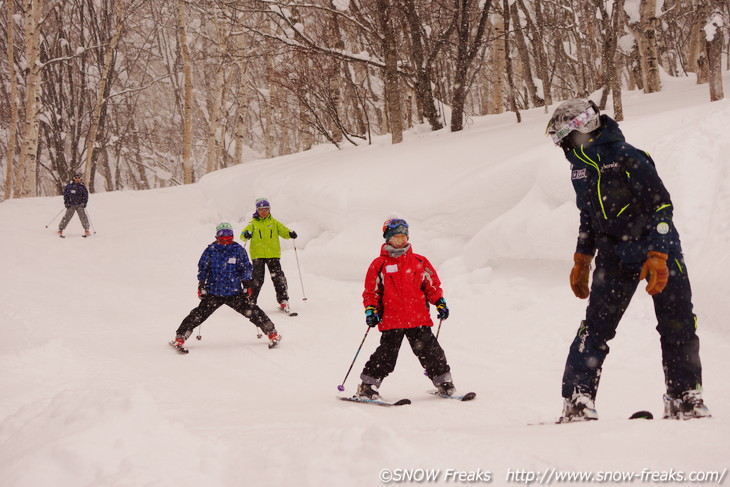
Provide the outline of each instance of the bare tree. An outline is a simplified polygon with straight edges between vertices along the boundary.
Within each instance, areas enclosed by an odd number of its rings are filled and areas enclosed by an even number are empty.
[[[18,104],[17,83],[15,66],[14,13],[14,1],[6,0],[7,32],[7,49],[8,66],[10,114],[8,134],[6,174],[5,183],[4,199],[7,200],[12,196],[13,170],[15,158],[17,140],[18,110]]]
[[[193,89],[190,57],[187,42],[187,33],[186,26],[187,22],[186,5],[186,0],[178,0],[178,9],[177,13],[178,21],[177,31],[183,68],[183,87],[184,91],[183,100],[183,149],[182,153],[183,161],[183,184],[189,184],[193,182],[192,165],[191,159],[192,151],[192,127]]]
[[[722,76],[722,56],[723,38],[722,27],[723,23],[722,12],[722,0],[712,0],[712,10],[705,29],[709,79],[710,101],[717,101],[724,98]]]

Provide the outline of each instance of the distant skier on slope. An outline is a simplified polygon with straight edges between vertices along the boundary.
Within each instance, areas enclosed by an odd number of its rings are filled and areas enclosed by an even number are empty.
[[[446,320],[450,313],[444,299],[438,276],[429,261],[423,256],[413,253],[408,238],[409,231],[407,221],[400,219],[392,219],[385,222],[382,233],[386,243],[382,245],[380,256],[371,263],[366,275],[363,296],[367,325],[371,327],[377,326],[382,333],[379,345],[366,364],[360,377],[362,381],[358,389],[358,396],[376,400],[380,398],[378,389],[384,379],[394,370],[403,338],[407,338],[412,349],[440,394],[451,396],[455,390],[446,356],[431,329],[433,325],[429,312],[429,303],[436,306],[439,319]]]
[[[186,339],[191,335],[193,329],[203,323],[216,309],[225,304],[246,317],[266,334],[270,341],[270,348],[278,344],[281,339],[273,324],[265,313],[250,300],[251,264],[245,249],[233,240],[233,230],[230,224],[223,222],[216,227],[216,241],[207,246],[198,262],[198,295],[200,302],[181,323],[171,344],[180,351],[184,351],[183,347]]]
[[[88,218],[85,211],[88,201],[88,191],[84,184],[80,172],[73,175],[73,181],[64,187],[64,203],[66,211],[59,225],[59,228],[57,233],[59,237],[64,237],[63,232],[75,213],[78,213],[80,220],[85,231],[84,238],[90,235]]]
[[[255,203],[256,207],[253,218],[241,233],[240,238],[244,240],[251,240],[250,252],[253,266],[252,281],[252,301],[256,303],[265,278],[265,268],[267,266],[275,289],[277,302],[281,311],[290,314],[287,280],[281,267],[281,249],[279,238],[290,239],[297,239],[297,234],[271,216],[269,201],[265,198],[258,198]]]
[[[595,400],[603,363],[609,351],[607,342],[615,336],[617,326],[641,280],[648,278],[647,292],[652,296],[660,335],[666,387],[664,418],[681,419],[710,417],[702,398],[702,379],[696,316],[693,312],[690,283],[678,233],[673,223],[673,205],[651,157],[627,143],[615,120],[600,114],[594,102],[575,99],[564,102],[555,109],[547,128],[555,144],[562,148],[571,166],[571,173],[580,219],[574,265],[570,274],[570,285],[575,295],[583,300],[590,296],[586,313],[570,348],[562,383],[564,405],[561,422],[597,419]],[[590,267],[597,249],[596,266],[590,291],[588,286]]]

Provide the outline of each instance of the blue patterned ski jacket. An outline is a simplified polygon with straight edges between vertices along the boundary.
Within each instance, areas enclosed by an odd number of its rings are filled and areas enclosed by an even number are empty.
[[[206,290],[209,294],[220,296],[230,296],[243,292],[242,281],[251,279],[252,265],[249,260],[247,252],[242,246],[235,242],[225,245],[214,242],[205,249],[198,263],[198,281],[203,282]]]

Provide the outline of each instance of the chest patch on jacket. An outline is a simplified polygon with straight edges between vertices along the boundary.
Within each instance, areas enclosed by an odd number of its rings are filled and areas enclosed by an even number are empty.
[[[236,264],[237,259],[234,257],[230,257],[228,260],[228,264]]]
[[[391,264],[393,265],[389,265],[385,266],[385,269],[386,273],[393,273],[398,272],[398,265],[396,264]]]
[[[573,180],[582,179],[586,179],[587,175],[586,169],[584,168],[585,169],[573,170],[572,173],[572,178]]]

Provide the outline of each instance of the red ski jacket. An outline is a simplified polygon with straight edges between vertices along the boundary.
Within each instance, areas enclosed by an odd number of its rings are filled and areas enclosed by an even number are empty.
[[[380,256],[371,263],[366,275],[363,296],[364,307],[372,306],[376,307],[382,319],[378,327],[380,331],[433,325],[429,312],[428,303],[435,304],[443,295],[438,276],[430,262],[423,256],[413,253],[410,247],[404,255],[395,258],[391,257],[383,245]]]

